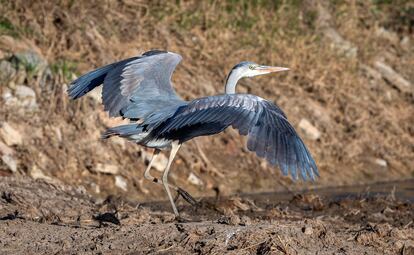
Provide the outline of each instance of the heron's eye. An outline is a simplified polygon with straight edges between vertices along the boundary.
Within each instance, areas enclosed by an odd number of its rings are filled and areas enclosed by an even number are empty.
[[[249,65],[249,69],[253,70],[255,67],[254,65]]]

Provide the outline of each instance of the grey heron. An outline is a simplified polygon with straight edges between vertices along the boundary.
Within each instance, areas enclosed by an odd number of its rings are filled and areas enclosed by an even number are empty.
[[[185,196],[190,194],[168,183],[168,176],[171,165],[182,143],[196,137],[216,134],[221,132],[230,126],[238,130],[240,134],[248,136],[247,148],[266,160],[273,166],[278,165],[284,175],[291,174],[293,179],[297,179],[299,174],[305,180],[309,178],[313,180],[319,175],[315,162],[307,148],[292,126],[288,121],[286,115],[278,106],[267,100],[251,94],[236,94],[236,86],[239,80],[244,77],[249,77],[288,70],[288,68],[259,65],[252,62],[244,61],[234,66],[228,76],[226,81],[224,94],[204,97],[188,101],[181,99],[176,93],[171,82],[172,75],[176,67],[182,58],[179,54],[165,51],[153,50],[137,56],[104,66],[83,75],[71,83],[68,92],[71,99],[78,99],[99,85],[103,84],[102,97],[105,110],[109,112],[110,117],[120,116],[130,120],[129,124],[109,128],[103,135],[105,139],[115,135],[124,138],[146,147],[154,148],[154,153],[144,173],[145,178],[164,186],[175,215],[179,215],[169,188],[174,189]],[[164,149],[170,149],[170,154],[167,165],[160,180],[150,174],[151,167],[159,152]]]

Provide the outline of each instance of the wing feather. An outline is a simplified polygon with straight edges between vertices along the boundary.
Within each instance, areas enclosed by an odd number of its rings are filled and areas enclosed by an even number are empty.
[[[278,165],[284,175],[290,174],[296,180],[299,174],[302,179],[312,178],[319,175],[316,166],[311,155],[294,129],[290,124],[282,110],[275,105],[259,97],[246,94],[234,94],[232,95],[220,95],[197,99],[188,103],[180,108],[170,117],[152,131],[152,135],[159,138],[171,136],[174,132],[185,133],[185,139],[183,138],[182,142],[197,136],[212,134],[212,130],[219,132],[225,128],[231,126],[239,130],[239,134],[248,135],[247,148],[251,151],[255,152],[259,157],[264,157],[272,165]],[[193,135],[187,132],[193,132]],[[203,132],[203,125],[205,129]]]
[[[72,82],[68,90],[69,96],[74,99],[79,98],[101,84],[103,84],[102,96],[104,107],[111,117],[121,116],[133,119],[143,119],[153,112],[164,107],[175,106],[178,108],[184,102],[176,93],[171,83],[171,77],[176,67],[181,60],[181,56],[175,53],[155,50],[147,52],[140,56],[127,59],[99,68],[84,75]],[[157,100],[161,104],[153,104],[152,100]],[[139,104],[139,108],[134,106]]]

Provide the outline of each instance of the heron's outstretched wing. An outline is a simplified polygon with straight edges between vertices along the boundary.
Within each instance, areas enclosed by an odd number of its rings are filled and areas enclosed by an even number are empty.
[[[285,176],[289,171],[295,180],[299,172],[304,180],[308,177],[314,179],[315,175],[319,176],[317,167],[311,155],[301,139],[288,121],[282,110],[272,103],[254,95],[242,94],[233,94],[231,95],[220,95],[197,99],[188,103],[187,105],[180,107],[174,115],[161,124],[151,123],[151,114],[148,119],[148,129],[153,129],[153,133],[160,137],[169,135],[177,132],[182,133],[186,131],[192,132],[194,126],[197,126],[196,136],[201,134],[204,126],[207,128],[205,134],[211,134],[212,130],[217,131],[221,131],[230,125],[238,130],[241,135],[248,135],[248,141],[247,146],[250,151],[254,151],[258,156],[266,158],[269,163],[273,165],[278,165]],[[187,134],[186,138],[191,139]]]
[[[149,113],[159,108],[182,102],[172,86],[171,81],[172,74],[182,57],[176,53],[154,50],[145,53],[141,56],[131,58],[99,68],[84,75],[72,82],[68,90],[69,96],[73,99],[77,99],[103,83],[103,91],[102,93],[103,103],[110,116],[123,116],[129,118],[143,118]]]

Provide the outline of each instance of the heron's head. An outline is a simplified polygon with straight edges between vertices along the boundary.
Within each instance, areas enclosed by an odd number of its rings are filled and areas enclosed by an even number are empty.
[[[239,79],[246,77],[251,77],[271,73],[285,71],[289,70],[289,68],[273,66],[260,65],[253,62],[247,61],[243,61],[233,67],[229,74],[227,78],[225,89],[227,93],[235,93],[235,88],[237,83]]]
[[[251,77],[270,73],[277,72],[285,71],[289,70],[289,68],[273,66],[260,65],[253,62],[247,61],[243,61],[233,67],[229,75],[234,75],[239,79],[245,77]]]

